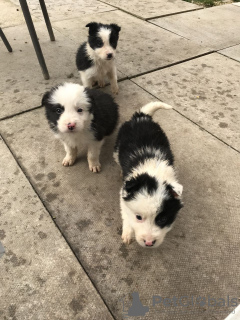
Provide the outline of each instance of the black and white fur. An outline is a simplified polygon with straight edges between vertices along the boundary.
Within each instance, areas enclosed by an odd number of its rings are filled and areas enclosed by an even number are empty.
[[[97,82],[100,87],[104,87],[105,83],[105,77],[108,77],[111,85],[111,89],[114,94],[118,94],[117,73],[115,62],[116,51],[119,35],[121,29],[118,25],[114,24],[104,24],[93,22],[90,23],[85,26],[89,27],[89,31],[88,42],[84,42],[79,48],[77,52],[76,59],[76,64],[80,74],[81,79],[83,86],[90,88]]]
[[[139,244],[144,247],[158,247],[162,242],[166,234],[170,230],[178,212],[182,206],[181,198],[183,187],[178,183],[173,165],[174,159],[167,137],[159,125],[152,120],[152,116],[156,110],[161,108],[170,109],[170,106],[161,102],[151,102],[143,107],[132,116],[131,120],[124,123],[119,131],[115,147],[115,159],[121,166],[123,178],[123,185],[120,192],[120,202],[123,225],[122,238],[124,243],[129,243],[134,236]]]
[[[66,152],[66,155],[62,162],[63,166],[71,166],[75,162],[79,148],[83,145],[87,146],[88,150],[88,156],[89,169],[93,172],[99,172],[101,168],[99,160],[100,151],[104,141],[105,136],[110,135],[115,129],[118,119],[118,106],[111,96],[98,90],[85,88],[79,84],[69,83],[64,83],[53,88],[43,96],[42,103],[45,107],[46,116],[50,126],[54,132],[56,137],[62,141]]]

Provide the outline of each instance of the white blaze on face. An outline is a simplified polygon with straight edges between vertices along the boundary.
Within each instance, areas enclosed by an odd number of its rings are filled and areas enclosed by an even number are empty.
[[[99,37],[101,38],[103,42],[103,46],[100,48],[95,49],[96,53],[98,54],[101,59],[107,59],[107,55],[110,54],[112,54],[113,58],[115,55],[115,49],[110,45],[110,41],[111,29],[105,28],[103,27],[99,29],[98,36]]]
[[[85,126],[86,122],[91,120],[91,116],[89,113],[88,108],[90,104],[88,100],[88,97],[83,87],[77,84],[70,83],[66,83],[63,85],[58,87],[54,92],[51,97],[51,103],[55,104],[59,104],[64,107],[64,110],[60,117],[58,121],[58,130],[63,133],[65,132],[69,132],[68,127],[68,123],[74,123],[76,126],[73,132],[78,132],[82,130]],[[82,109],[82,112],[78,112],[79,109]]]

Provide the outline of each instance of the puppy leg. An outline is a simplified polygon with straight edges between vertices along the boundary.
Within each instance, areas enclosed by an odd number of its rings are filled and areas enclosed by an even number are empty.
[[[77,147],[71,148],[73,147],[68,146],[65,142],[64,144],[64,146],[66,153],[66,155],[64,159],[63,160],[62,165],[65,166],[69,166],[73,165],[77,157]]]
[[[124,243],[129,244],[130,244],[131,241],[134,235],[134,231],[129,222],[129,219],[126,212],[125,213],[123,208],[121,208],[122,220],[123,220],[122,233],[122,239]]]
[[[98,77],[98,81],[97,79],[99,87],[103,88],[105,85],[105,81],[103,76],[101,75],[99,76]]]
[[[86,72],[79,71],[80,75],[80,76],[82,83],[83,86],[88,88],[92,88],[92,84],[93,82],[92,78],[89,79],[86,74]]]
[[[99,159],[101,148],[103,144],[104,140],[100,140],[102,141],[91,141],[91,142],[88,147],[88,153],[87,157],[88,157],[89,170],[95,173],[100,172],[101,168],[101,163],[100,165]]]
[[[117,70],[115,65],[114,65],[111,70],[107,73],[111,86],[111,90],[113,94],[118,94],[119,89],[117,81]]]

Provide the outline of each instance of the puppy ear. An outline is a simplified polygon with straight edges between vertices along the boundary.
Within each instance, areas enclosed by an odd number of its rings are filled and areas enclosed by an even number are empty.
[[[111,28],[115,30],[115,31],[119,33],[121,29],[121,27],[120,27],[116,24],[110,24]]]
[[[130,180],[125,182],[125,184],[124,189],[125,189],[127,193],[129,193],[133,191],[137,188],[138,188],[139,182],[137,179],[132,179]]]
[[[155,191],[157,190],[157,186],[158,186],[157,182],[155,178],[150,176],[147,173],[143,173],[134,178],[130,178],[132,179],[126,181],[124,186],[123,189],[123,197],[125,200],[129,200],[134,197],[134,196],[141,188],[146,189],[146,190],[150,195]]]
[[[42,104],[40,105],[45,106],[46,106],[46,105],[48,102],[50,94],[49,90],[48,92],[44,92],[46,93],[44,94],[42,100]]]
[[[88,23],[85,27],[89,27],[89,34],[92,33],[96,32],[98,28],[99,24],[95,22],[90,22],[92,23]]]
[[[181,197],[183,189],[183,186],[180,184],[176,182],[170,184],[169,183],[166,187],[169,193],[172,197],[177,198]]]
[[[130,200],[135,192],[139,189],[139,181],[136,179],[133,179],[126,181],[123,187],[122,196],[124,200]]]

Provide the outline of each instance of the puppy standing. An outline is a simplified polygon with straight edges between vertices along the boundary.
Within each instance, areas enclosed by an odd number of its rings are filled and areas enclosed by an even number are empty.
[[[53,88],[43,96],[42,103],[45,107],[46,115],[50,126],[56,135],[64,144],[66,155],[62,162],[63,166],[72,166],[76,159],[78,148],[82,145],[86,145],[88,149],[88,157],[89,169],[93,172],[99,172],[101,168],[99,157],[104,138],[112,133],[116,126],[118,118],[118,106],[111,96],[98,90],[85,88],[79,84],[69,83],[65,83]]]
[[[91,88],[97,80],[100,87],[104,87],[105,83],[105,75],[110,79],[111,89],[114,94],[118,94],[117,73],[115,63],[115,59],[116,51],[119,35],[121,29],[118,25],[114,24],[110,24],[110,25],[93,22],[86,25],[86,27],[89,27],[89,31],[88,42],[84,42],[79,48],[77,52],[76,59],[76,64],[79,71],[83,86]]]
[[[120,202],[123,225],[122,238],[124,243],[130,243],[131,239],[135,236],[138,243],[144,247],[156,247],[160,245],[175,219],[182,206],[181,197],[183,187],[178,183],[173,166],[174,159],[169,142],[165,134],[158,124],[154,122],[151,117],[157,109],[163,108],[170,109],[171,107],[161,102],[153,102],[146,105],[132,116],[131,120],[124,123],[119,131],[115,148],[115,158],[122,168],[123,180],[123,186],[120,192]]]

